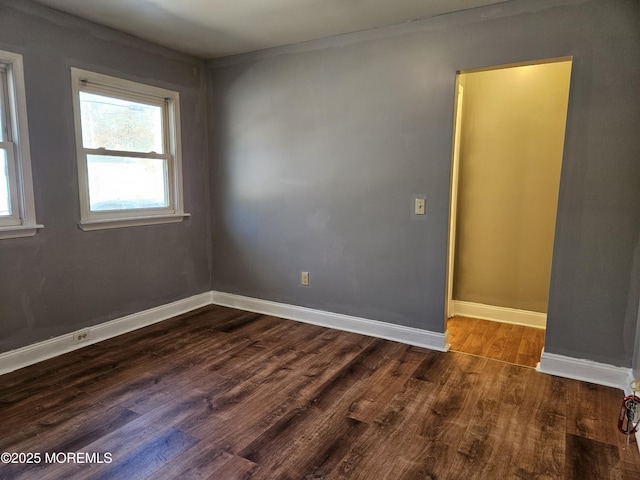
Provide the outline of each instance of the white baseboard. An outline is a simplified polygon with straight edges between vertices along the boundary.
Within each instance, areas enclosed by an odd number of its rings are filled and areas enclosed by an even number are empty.
[[[221,292],[212,291],[212,303],[220,305],[279,317],[316,325],[390,340],[439,351],[447,351],[446,333],[440,333],[357,317],[323,311],[297,306],[258,299]]]
[[[116,319],[50,339],[7,352],[0,353],[0,374],[4,374],[35,363],[82,348],[95,343],[150,325],[205,306],[211,305],[211,291],[181,300]],[[74,343],[75,333],[88,332],[90,338],[80,343]]]
[[[540,372],[557,376],[579,380],[620,389],[628,392],[632,373],[630,368],[615,366],[584,359],[579,359],[556,354],[549,353],[542,351],[541,360],[536,369]]]
[[[395,341],[439,351],[448,351],[448,346],[446,333],[440,333],[378,321],[253,298],[216,291],[210,291],[168,304],[123,317],[0,354],[0,375],[29,365],[159,322],[193,310],[213,304],[266,314],[321,326]],[[632,369],[543,352],[537,370],[543,373],[604,385],[628,391],[632,375]],[[76,333],[89,331],[89,339],[77,344],[73,340]]]
[[[116,319],[7,352],[0,353],[0,375],[37,363],[146,326],[213,304],[221,305],[290,319],[336,329],[387,339],[440,351],[447,351],[446,334],[432,332],[404,326],[322,311],[219,292],[206,292],[188,298]],[[75,334],[88,331],[89,338],[81,343],[74,343]]]
[[[546,323],[547,315],[543,313],[509,308],[482,304],[457,300],[452,300],[452,306],[453,310],[450,314],[489,320],[518,325],[540,328],[546,328]]]

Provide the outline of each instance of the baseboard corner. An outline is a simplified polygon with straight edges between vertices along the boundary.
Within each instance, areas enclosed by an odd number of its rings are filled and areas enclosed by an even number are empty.
[[[315,309],[265,300],[217,291],[212,291],[212,303],[223,306],[250,311],[335,329],[399,342],[443,352],[447,351],[446,334],[369,319],[323,311]]]

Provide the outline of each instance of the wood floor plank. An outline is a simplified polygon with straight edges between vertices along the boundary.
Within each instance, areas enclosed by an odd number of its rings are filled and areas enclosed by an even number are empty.
[[[354,419],[368,423],[372,422],[393,398],[397,392],[411,376],[421,363],[425,356],[424,350],[409,346],[398,345],[398,349],[392,353],[392,357],[374,373],[371,379],[369,388],[362,393],[361,397],[352,404],[349,409],[349,416]]]
[[[633,438],[629,448],[615,425],[622,394],[619,390],[541,374],[505,361],[535,358],[537,347],[526,343],[530,329],[506,324],[491,330],[479,320],[471,322],[471,332],[450,323],[450,339],[471,345],[477,354],[500,356],[500,361],[462,353],[442,353],[350,333],[222,307],[209,307],[100,343],[0,377],[0,451],[110,452],[112,463],[0,464],[0,479],[120,478],[147,479],[350,479],[540,479],[639,478],[640,454]]]
[[[374,355],[383,355],[384,351],[393,345],[389,342],[367,339],[368,347],[363,350],[360,345],[337,342],[331,367],[327,366],[327,374],[309,379],[303,375],[296,380],[290,378],[289,372],[285,370],[277,372],[281,381],[264,384],[253,382],[244,382],[215,400],[214,411],[218,420],[216,427],[213,431],[210,425],[196,418],[187,420],[182,424],[182,428],[199,438],[208,437],[219,446],[233,452],[240,451],[269,429],[276,428],[292,414],[296,415],[305,410],[310,402],[319,407],[332,396],[337,396],[353,378],[371,373],[374,369],[365,367],[365,363]]]
[[[545,338],[545,329],[521,327],[524,329],[524,333],[518,349],[517,355],[513,363],[526,366],[536,366],[540,360]]]
[[[110,464],[110,468],[99,473],[95,472],[81,472],[76,478],[89,478],[93,480],[110,480],[114,478],[125,478],[131,480],[144,479],[153,474],[169,463],[175,458],[198,442],[199,440],[175,429],[171,429],[156,437],[141,446],[124,457]]]
[[[223,456],[223,461],[220,465],[213,469],[212,473],[206,477],[206,480],[217,480],[221,479],[228,480],[246,480],[251,478],[257,466],[256,464],[238,456],[225,453]],[[175,479],[179,477],[171,477]],[[181,476],[180,478],[186,478]]]
[[[489,358],[499,359],[501,354],[505,356],[507,362],[509,363],[525,365],[517,362],[518,353],[522,344],[527,342],[527,331],[531,328],[518,325],[513,325],[504,323],[502,324],[504,331],[503,338],[503,344],[501,349],[497,351],[493,348],[489,349],[488,359]]]
[[[477,383],[482,378],[482,369],[487,363],[485,359],[452,352],[452,355],[442,355],[437,352],[431,351],[426,353],[426,357],[414,373],[413,377],[433,384],[455,386],[464,390],[468,385]]]
[[[365,424],[346,415],[355,399],[362,395],[361,381],[370,377],[376,371],[372,366],[378,366],[397,350],[397,345],[383,341],[375,341],[330,377],[303,407],[294,409],[240,452],[239,455],[259,464],[255,478],[286,478],[286,471],[297,471],[302,478],[322,476],[333,468],[343,456],[350,444],[367,429]],[[300,432],[305,432],[301,437]]]
[[[64,475],[57,478],[88,478],[92,479],[103,475],[108,478],[109,472],[122,478],[130,478],[123,474],[116,472],[128,472],[131,467],[131,459],[135,456],[134,452],[147,455],[148,452],[157,450],[150,449],[155,439],[163,438],[169,443],[180,438],[189,439],[183,446],[187,449],[187,443],[191,445],[198,439],[183,432],[178,433],[171,433],[179,422],[197,411],[206,412],[208,408],[206,400],[201,393],[197,392],[185,392],[181,395],[175,397],[174,402],[170,402],[144,415],[141,415],[117,429],[110,432],[84,447],[84,450],[92,452],[109,452],[114,460],[111,464],[93,465],[81,465],[70,474],[68,466],[58,466],[52,471],[60,470]],[[180,437],[182,433],[187,436]],[[176,443],[182,444],[181,440]]]
[[[623,392],[614,388],[597,385],[586,382],[576,382],[570,382],[570,387],[568,391],[568,401],[571,406],[568,412],[567,421],[567,433],[615,445],[621,448],[626,444],[626,437],[617,430],[617,420],[622,400],[624,396]],[[635,436],[631,436],[631,443],[635,444]]]
[[[416,379],[408,379],[403,388],[371,426],[368,433],[357,440],[328,478],[353,479],[366,479],[372,472],[376,472],[376,478],[398,478],[402,470],[424,469],[435,478],[443,478],[449,467],[451,457],[447,457],[448,445],[441,440],[442,434],[447,433],[455,436],[463,431],[466,425],[459,431],[433,428],[432,422],[440,422],[440,418],[432,412],[438,409],[437,405],[440,395],[436,386]],[[429,465],[429,459],[433,457],[434,448],[440,460]],[[437,441],[431,440],[431,436],[438,437]]]
[[[481,355],[487,341],[486,337],[491,334],[490,325],[477,319],[469,319],[471,332],[466,339],[460,350],[466,353],[477,355]]]
[[[513,475],[517,478],[562,478],[565,458],[565,430],[567,410],[567,380],[550,376],[544,376],[530,370],[520,369],[513,371],[519,375],[511,375],[508,380],[509,390],[514,392],[514,404],[518,406],[517,419],[510,433],[504,437],[518,445],[518,454],[513,460]]]
[[[447,320],[448,337],[452,351],[460,352],[484,357],[524,366],[535,367],[540,360],[540,356],[544,345],[544,330],[536,328],[478,319],[467,317],[455,316]]]
[[[62,421],[51,424],[40,424],[34,436],[34,429],[30,429],[30,434],[19,440],[21,451],[37,452],[44,451],[65,452],[78,451],[140,417],[136,413],[117,405],[110,408],[100,406],[84,412],[76,411],[75,415],[67,417]]]
[[[462,416],[468,425],[464,433],[454,445],[457,451],[448,474],[453,478],[502,478],[507,476],[511,467],[512,449],[503,449],[505,439],[513,436],[517,432],[518,406],[515,402],[503,401],[511,390],[510,380],[514,369],[519,368],[503,363],[496,363],[483,358],[482,367],[490,371],[495,383],[487,384],[477,378],[469,392],[472,401],[468,401],[453,415]]]
[[[375,471],[379,478],[445,478],[456,457],[459,445],[470,425],[470,420],[477,405],[478,395],[484,386],[476,382],[470,382],[463,385],[440,385],[416,378],[407,381],[403,388],[376,420],[374,430],[356,444],[337,470],[338,478],[366,478],[366,475],[358,476],[360,471],[367,472]],[[417,376],[425,376],[423,371]]]
[[[620,461],[618,448],[612,445],[576,435],[567,434],[567,447],[565,472],[566,478],[579,478],[585,480],[623,480],[623,472],[615,470],[615,467]]]
[[[480,355],[490,358],[501,359],[510,363],[515,363],[518,349],[523,333],[522,329],[515,325],[495,322],[497,324],[491,335],[486,340]]]
[[[350,444],[367,431],[367,425],[337,412],[327,415],[311,404],[307,409],[301,409],[295,414],[266,432],[240,452],[239,456],[258,464],[253,476],[254,480],[292,477],[297,478],[322,477],[324,472],[328,471],[341,460]],[[297,430],[305,431],[305,435],[299,436]],[[291,472],[297,472],[298,477],[291,476]]]

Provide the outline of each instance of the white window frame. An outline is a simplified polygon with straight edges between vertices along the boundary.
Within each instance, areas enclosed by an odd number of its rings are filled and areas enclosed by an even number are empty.
[[[0,88],[0,102],[4,126],[6,123],[5,141],[0,141],[0,149],[6,152],[8,167],[8,181],[11,215],[0,216],[0,239],[27,237],[35,235],[38,229],[44,227],[36,223],[35,206],[30,153],[23,64],[22,55],[11,52],[0,50],[0,66],[6,81],[6,88]]]
[[[71,66],[73,102],[81,216],[79,225],[81,229],[87,231],[145,225],[180,222],[191,214],[184,213],[181,158],[180,109],[179,93],[174,91],[76,68]],[[98,211],[91,211],[90,206],[87,154],[114,155],[129,155],[134,152],[124,152],[99,148],[84,148],[80,107],[80,95],[82,91],[98,94],[104,94],[119,98],[161,106],[164,112],[163,125],[166,146],[165,153],[159,154],[154,152],[136,153],[135,158],[161,158],[167,161],[167,184],[168,206],[160,208],[144,208]]]

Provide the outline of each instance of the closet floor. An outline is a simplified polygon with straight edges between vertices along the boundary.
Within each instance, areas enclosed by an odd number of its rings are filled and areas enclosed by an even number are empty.
[[[544,345],[545,330],[537,328],[459,316],[449,318],[447,323],[448,335],[451,350],[506,362],[513,364],[535,368],[540,359],[541,352]]]

